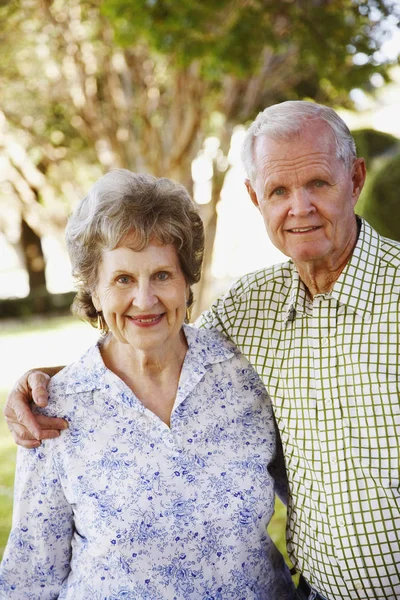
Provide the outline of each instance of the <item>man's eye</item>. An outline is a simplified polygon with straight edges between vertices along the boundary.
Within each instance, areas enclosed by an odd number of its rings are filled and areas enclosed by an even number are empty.
[[[314,182],[314,186],[318,188],[324,187],[326,184],[327,183],[321,180],[315,180]]]
[[[158,280],[163,281],[167,280],[169,276],[170,275],[166,272],[158,272],[156,276]]]
[[[285,194],[285,188],[281,187],[279,187],[275,189],[274,188],[273,195],[282,196]]]

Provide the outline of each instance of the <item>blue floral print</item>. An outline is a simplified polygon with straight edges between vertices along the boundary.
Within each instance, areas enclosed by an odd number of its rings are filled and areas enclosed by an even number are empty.
[[[41,412],[50,415],[63,415],[69,422],[69,428],[56,439],[45,441],[37,450],[18,449],[13,526],[0,570],[0,599],[5,600],[44,600],[57,598],[71,600],[291,600],[295,594],[289,571],[265,530],[273,512],[275,485],[269,470],[276,457],[276,434],[270,401],[257,375],[237,349],[217,332],[201,331],[185,325],[188,347],[169,427],[139,401],[123,381],[105,367],[98,344],[90,348],[80,360],[64,369],[51,380],[49,406]]]

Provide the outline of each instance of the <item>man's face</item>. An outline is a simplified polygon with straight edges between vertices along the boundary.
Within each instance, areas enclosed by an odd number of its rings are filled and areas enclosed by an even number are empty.
[[[363,159],[357,159],[349,171],[336,156],[336,142],[330,129],[324,122],[314,121],[300,134],[295,136],[289,141],[274,140],[265,136],[256,138],[254,152],[257,172],[254,188],[247,179],[246,185],[252,201],[261,211],[267,231],[274,245],[293,260],[297,266],[316,266],[333,270],[350,256],[356,242],[357,230],[354,208],[365,181],[365,167]]]

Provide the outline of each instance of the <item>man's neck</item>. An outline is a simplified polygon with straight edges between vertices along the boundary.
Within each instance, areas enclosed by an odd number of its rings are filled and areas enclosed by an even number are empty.
[[[298,269],[299,275],[307,290],[308,296],[312,299],[319,294],[326,294],[330,292],[345,266],[344,264],[340,271],[332,272],[324,272],[319,274],[314,272],[306,272],[303,270]]]
[[[339,256],[334,256],[323,259],[319,261],[310,261],[302,263],[295,263],[296,268],[302,281],[306,287],[309,296],[312,300],[316,295],[329,293],[350,260],[358,239],[361,227],[361,221],[357,218],[357,228],[354,233],[354,237],[348,241],[348,245]]]

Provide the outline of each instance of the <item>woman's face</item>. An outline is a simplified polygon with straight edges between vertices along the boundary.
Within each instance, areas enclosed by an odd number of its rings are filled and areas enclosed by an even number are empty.
[[[171,348],[180,343],[180,332],[185,318],[188,293],[188,285],[185,280],[175,248],[171,245],[164,245],[153,239],[143,251],[134,251],[134,237],[127,235],[115,249],[104,251],[98,271],[98,281],[92,299],[97,310],[102,312],[109,329],[117,341],[131,345],[136,350],[149,352]]]

